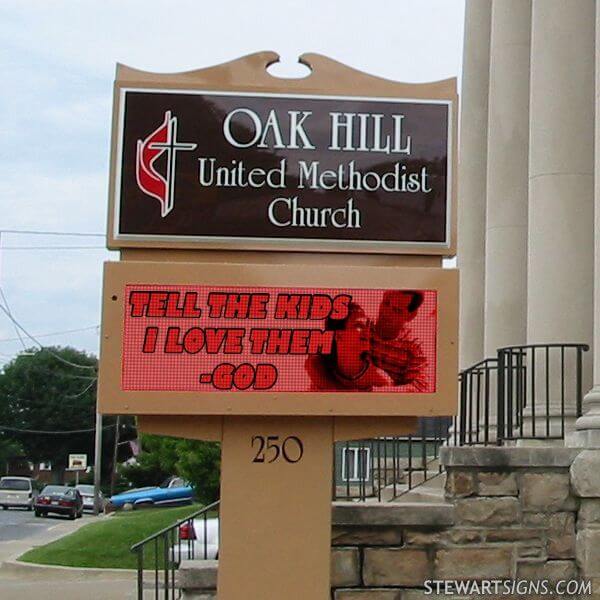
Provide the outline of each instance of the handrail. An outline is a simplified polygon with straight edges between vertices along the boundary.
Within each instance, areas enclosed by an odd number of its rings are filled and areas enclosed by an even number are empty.
[[[494,357],[488,357],[466,368],[459,371],[459,377],[464,374],[483,368],[489,368],[487,363],[497,363],[498,358]]]
[[[576,343],[574,342],[564,343],[555,342],[553,343],[525,344],[502,347],[498,348],[497,351],[498,352],[513,350],[520,350],[538,348],[581,348],[585,352],[589,351],[590,347],[588,344],[582,343]]]
[[[159,588],[164,592],[160,594],[164,600],[175,600],[181,597],[181,591],[176,584],[176,572],[183,555],[193,559],[203,551],[202,558],[208,559],[208,514],[218,508],[219,500],[192,513],[131,546],[130,551],[137,555],[137,600],[144,600],[144,561],[150,561],[151,566],[149,570],[152,574],[150,582],[155,598],[159,598]],[[194,520],[200,517],[203,521],[203,539],[197,541]],[[186,537],[182,538],[181,525],[188,523],[188,529]],[[200,544],[200,549],[196,551],[195,546]],[[193,537],[190,533],[190,527],[193,533]]]
[[[493,387],[493,377],[500,369],[498,357],[487,357],[459,372],[459,407],[458,414],[454,419],[454,428],[450,441],[459,446],[467,446],[483,444],[487,446],[490,442],[491,391]]]
[[[553,342],[515,345],[498,348],[497,423],[497,444],[500,445],[508,440],[523,439],[564,439],[566,433],[567,419],[573,415],[569,411],[573,409],[576,417],[581,416],[583,397],[583,353],[590,350],[589,344],[572,342]],[[569,397],[575,399],[574,405],[568,402]]]
[[[391,501],[405,493],[405,486],[410,490],[420,484],[414,482],[413,475],[417,474],[425,480],[430,478],[432,471],[439,472],[440,468],[435,466],[439,453],[439,448],[447,441],[451,417],[431,417],[422,420],[417,433],[401,436],[383,436],[376,438],[337,443],[334,464],[333,500],[351,500],[366,501],[369,497],[381,501],[385,495]]]
[[[135,552],[138,548],[155,539],[191,520],[205,513],[215,509],[221,501],[219,500],[207,506],[206,506],[171,525],[168,526],[130,547],[130,551]]]

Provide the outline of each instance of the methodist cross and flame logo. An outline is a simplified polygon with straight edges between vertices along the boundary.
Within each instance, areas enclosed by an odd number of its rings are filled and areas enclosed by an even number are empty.
[[[173,116],[171,111],[166,111],[163,122],[145,138],[137,140],[136,165],[136,178],[138,186],[144,193],[160,202],[161,206],[161,217],[166,217],[173,208],[175,191],[176,165],[176,157],[178,151],[194,150],[198,144],[181,142],[177,141],[177,117]],[[157,170],[155,163],[163,154],[166,154],[166,167],[164,174]]]

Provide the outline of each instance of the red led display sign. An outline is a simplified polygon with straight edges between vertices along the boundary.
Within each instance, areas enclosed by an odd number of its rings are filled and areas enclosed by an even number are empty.
[[[259,392],[264,394],[282,392],[384,392],[388,394],[430,394],[436,392],[438,294],[435,289],[365,289],[213,286],[203,285],[147,285],[127,284],[123,301],[123,322],[121,389],[128,392]]]

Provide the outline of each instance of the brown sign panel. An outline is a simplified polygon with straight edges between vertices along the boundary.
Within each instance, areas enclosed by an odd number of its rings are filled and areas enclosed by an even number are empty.
[[[100,407],[103,412],[126,414],[385,415],[394,416],[452,414],[456,406],[457,338],[457,272],[432,268],[348,268],[250,265],[130,262],[105,264],[102,364],[100,379]]]
[[[452,246],[452,148],[453,100],[268,93],[124,86],[117,89],[116,141],[113,168],[113,212],[109,243],[111,247],[133,246],[222,247],[244,249],[410,252],[450,254]]]

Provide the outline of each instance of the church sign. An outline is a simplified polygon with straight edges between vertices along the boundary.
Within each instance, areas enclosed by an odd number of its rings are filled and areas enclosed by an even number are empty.
[[[123,87],[118,89],[112,220],[109,245],[113,247],[168,245],[174,247],[323,251],[452,254],[452,186],[451,161],[453,108],[451,100],[364,97]]]
[[[181,73],[156,74],[118,65],[114,96],[107,246],[120,251],[120,261],[105,262],[98,409],[101,414],[137,416],[138,432],[221,442],[218,596],[221,600],[327,600],[331,598],[331,500],[334,442],[414,433],[418,417],[456,415],[458,392],[458,270],[442,268],[442,259],[456,251],[456,80],[409,84],[375,77],[314,53],[298,58],[311,69],[305,78],[279,79],[267,70],[278,58],[274,52],[260,52],[214,67]],[[144,597],[144,580],[138,579],[138,599]]]

